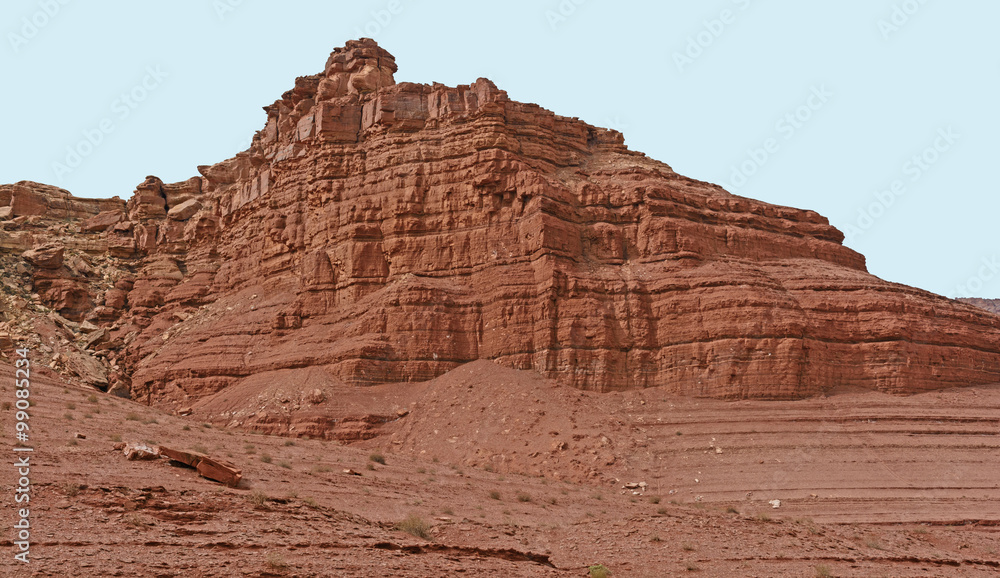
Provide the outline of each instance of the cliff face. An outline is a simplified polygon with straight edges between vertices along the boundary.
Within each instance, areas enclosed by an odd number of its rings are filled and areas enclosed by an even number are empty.
[[[485,78],[460,87],[393,82],[394,58],[368,39],[334,51],[323,74],[296,79],[295,87],[266,109],[267,123],[248,150],[220,164],[199,167],[200,177],[172,185],[150,176],[123,207],[107,201],[98,214],[65,229],[27,235],[45,221],[15,220],[5,225],[4,247],[28,250],[44,241],[58,243],[98,264],[100,281],[76,280],[98,306],[87,313],[37,289],[39,300],[75,322],[85,319],[107,333],[89,348],[102,354],[112,389],[152,403],[189,404],[258,375],[321,368],[332,381],[358,385],[427,380],[466,362],[484,358],[542,374],[574,387],[604,391],[661,386],[675,392],[729,398],[789,398],[813,395],[841,385],[900,393],[1000,381],[1000,319],[973,307],[868,275],[862,256],[842,246],[843,235],[818,214],[733,196],[719,187],[680,176],[668,166],[626,149],[621,134],[514,101]],[[33,265],[23,275],[37,286],[53,270]],[[73,220],[85,215],[54,210],[49,214]]]

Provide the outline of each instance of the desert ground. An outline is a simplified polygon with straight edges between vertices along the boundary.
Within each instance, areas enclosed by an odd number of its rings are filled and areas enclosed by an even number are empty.
[[[182,417],[83,387],[40,368],[31,377],[31,563],[16,562],[13,533],[16,472],[9,466],[2,475],[4,576],[587,576],[598,563],[616,577],[673,576],[992,576],[1000,572],[1000,479],[1000,386],[956,389],[904,397],[852,390],[800,401],[728,401],[673,397],[654,389],[600,395],[559,386],[536,376],[483,361],[466,365],[427,383],[378,386],[366,396],[346,391],[338,398],[356,406],[364,398],[406,410],[354,442],[257,434],[219,424],[220,418],[200,410]],[[230,488],[163,460],[127,461],[115,442],[143,442],[199,451],[236,464],[244,475],[239,487]],[[14,403],[14,371],[7,363],[0,365],[0,398]],[[14,456],[14,409],[4,403],[2,440]]]

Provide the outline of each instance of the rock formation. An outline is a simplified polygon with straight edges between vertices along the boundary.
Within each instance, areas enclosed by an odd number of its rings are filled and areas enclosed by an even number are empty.
[[[428,380],[468,361],[483,359],[549,376],[568,386],[603,391],[662,386],[673,392],[724,398],[798,398],[845,385],[901,393],[1000,381],[1000,318],[974,307],[869,275],[863,256],[842,245],[843,235],[815,212],[777,206],[729,194],[720,187],[678,175],[668,166],[627,149],[621,134],[512,100],[486,78],[459,87],[394,82],[395,59],[369,39],[333,51],[322,74],[296,79],[295,86],[266,109],[268,119],[248,150],[220,163],[197,168],[202,176],[171,185],[149,176],[128,202],[75,199],[56,189],[27,182],[0,188],[0,203],[10,206],[0,245],[18,256],[5,261],[38,298],[33,302],[72,323],[86,322],[105,333],[93,344],[76,332],[77,353],[96,351],[108,375],[108,388],[148,403],[191,406],[260,375],[283,376],[278,413],[309,404],[295,377],[308,368],[321,368],[328,381],[341,387]],[[248,412],[238,422],[271,419]]]
[[[969,298],[959,298],[958,301],[979,307],[995,314],[1000,314],[1000,299]]]

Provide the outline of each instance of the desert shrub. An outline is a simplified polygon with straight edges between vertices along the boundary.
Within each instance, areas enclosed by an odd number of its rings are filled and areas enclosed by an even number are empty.
[[[272,552],[268,554],[265,563],[270,570],[281,571],[288,569],[289,565],[280,554]]]
[[[249,495],[249,499],[255,507],[264,507],[270,499],[263,491],[255,490]]]
[[[602,564],[597,564],[589,566],[589,574],[590,578],[606,578],[611,576],[611,572]]]
[[[383,454],[377,451],[370,454],[369,459],[373,462],[378,463],[382,465],[386,465],[386,460]]]
[[[403,520],[396,525],[397,529],[422,539],[429,540],[430,536],[429,532],[430,526],[425,520],[416,514],[410,514]]]

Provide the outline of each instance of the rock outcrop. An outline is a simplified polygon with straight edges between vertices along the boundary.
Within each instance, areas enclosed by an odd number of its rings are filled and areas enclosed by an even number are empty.
[[[818,213],[759,202],[677,174],[669,166],[627,149],[621,134],[512,100],[486,78],[458,87],[394,82],[395,59],[369,39],[335,50],[322,73],[297,79],[294,87],[265,109],[268,119],[248,150],[216,165],[198,167],[201,176],[171,185],[149,176],[128,202],[96,201],[69,217],[77,202],[53,191],[38,204],[76,223],[68,230],[30,232],[45,222],[10,221],[0,233],[0,247],[26,251],[44,243],[61,242],[67,254],[98,261],[96,274],[28,267],[41,304],[74,321],[88,320],[108,331],[94,347],[108,371],[109,388],[150,403],[191,407],[266,371],[288,375],[287,390],[295,390],[294,372],[320,366],[339,387],[428,380],[468,361],[484,359],[542,374],[574,387],[602,391],[660,386],[679,393],[727,398],[797,398],[847,385],[900,393],[1000,381],[1000,319],[983,311],[924,291],[883,281],[867,273],[863,256],[843,246],[843,235]]]
[[[1000,316],[1000,299],[969,298],[960,298],[958,301],[979,307],[979,308],[984,309]]]

